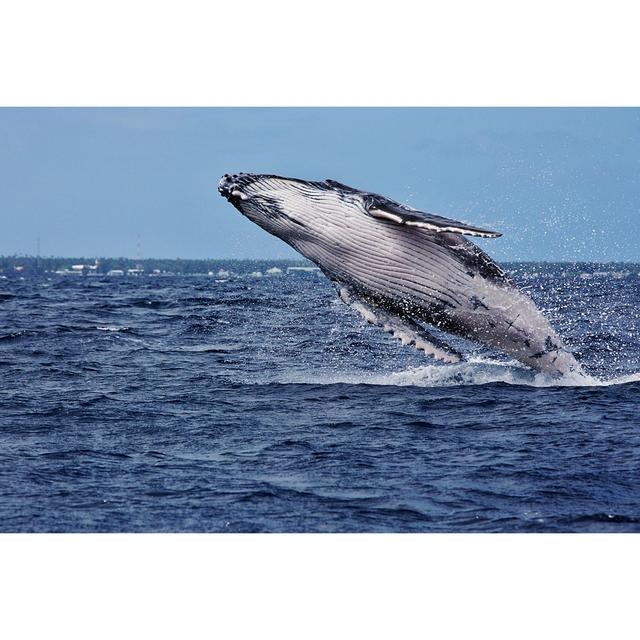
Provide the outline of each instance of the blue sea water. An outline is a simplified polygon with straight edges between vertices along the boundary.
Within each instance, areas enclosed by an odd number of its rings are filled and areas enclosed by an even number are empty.
[[[440,366],[367,324],[338,300],[332,287],[319,273],[300,273],[258,278],[247,274],[222,281],[213,277],[71,277],[11,278],[0,281],[0,531],[10,532],[132,532],[141,531],[272,532],[640,532],[640,265],[557,265],[509,264],[514,276],[550,318],[594,379],[580,386],[560,386],[482,348],[459,344],[470,354],[468,363]]]

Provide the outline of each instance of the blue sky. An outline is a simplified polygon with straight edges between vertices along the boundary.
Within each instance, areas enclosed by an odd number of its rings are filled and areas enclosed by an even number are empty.
[[[502,230],[503,238],[478,242],[498,260],[640,260],[640,109],[365,108],[223,109],[55,108],[24,109],[4,108],[0,110],[0,254],[35,254],[39,236],[42,256],[135,256],[139,237],[143,256],[193,258],[296,257],[288,246],[246,220],[216,193],[218,179],[224,172],[265,172],[312,179],[331,178],[399,200],[418,208]]]

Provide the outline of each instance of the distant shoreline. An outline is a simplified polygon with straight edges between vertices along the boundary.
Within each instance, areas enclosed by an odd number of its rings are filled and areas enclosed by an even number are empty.
[[[244,275],[287,273],[289,271],[317,270],[314,264],[304,259],[190,259],[146,258],[142,259],[130,258],[41,257],[31,256],[0,256],[0,277],[47,275],[51,276],[64,275],[75,276],[118,275],[129,276],[152,275],[193,275],[227,277],[231,274]],[[544,261],[501,262],[507,270],[517,271],[526,266],[543,265],[548,269],[557,268],[571,273],[609,271],[616,271],[626,266],[640,271],[640,262],[566,262]]]
[[[147,258],[142,259],[118,257],[110,258],[10,256],[0,256],[0,275],[110,275],[215,275],[220,272],[249,273],[272,269],[284,271],[288,269],[303,269],[315,266],[303,259],[186,259]]]

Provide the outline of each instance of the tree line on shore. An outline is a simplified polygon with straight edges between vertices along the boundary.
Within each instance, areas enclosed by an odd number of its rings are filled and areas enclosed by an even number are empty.
[[[85,258],[18,256],[0,256],[0,275],[41,275],[58,271],[70,270],[75,266],[84,265],[82,272],[87,273],[91,271],[104,275],[113,270],[120,270],[126,272],[131,269],[138,270],[145,274],[162,273],[181,275],[216,273],[222,269],[238,273],[247,273],[272,267],[277,267],[284,270],[291,266],[310,266],[309,262],[302,260],[223,259],[181,259],[147,258],[143,259],[127,258]]]

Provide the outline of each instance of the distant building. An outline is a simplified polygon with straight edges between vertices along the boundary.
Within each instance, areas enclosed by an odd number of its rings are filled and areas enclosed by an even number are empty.
[[[70,276],[75,276],[79,277],[83,275],[83,271],[80,269],[68,269],[64,268],[66,269],[60,269],[53,272],[57,275]]]
[[[58,275],[97,275],[97,270],[99,265],[99,261],[95,260],[94,264],[77,264],[71,265],[71,268],[66,268],[60,269],[54,272]]]

